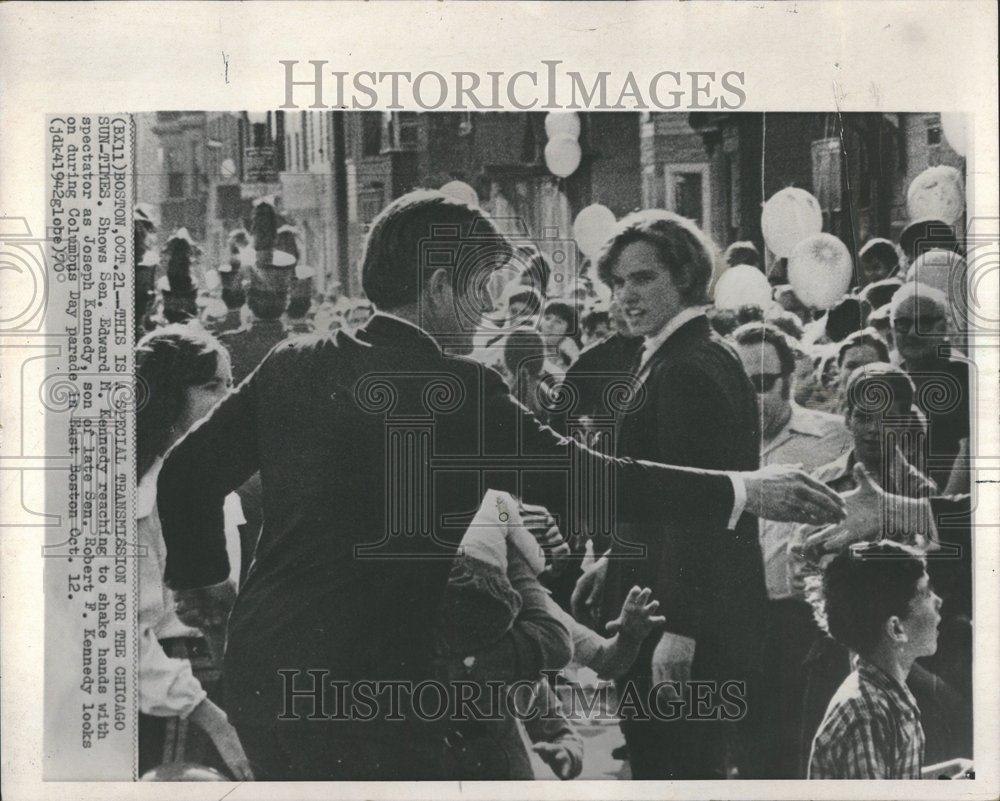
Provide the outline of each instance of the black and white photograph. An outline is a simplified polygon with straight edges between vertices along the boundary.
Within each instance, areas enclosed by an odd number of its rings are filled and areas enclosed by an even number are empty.
[[[153,554],[140,571],[139,771],[145,781],[208,777],[264,780],[409,779],[959,779],[973,773],[971,556],[968,526],[934,526],[935,512],[969,510],[970,365],[965,341],[965,117],[938,113],[443,113],[279,110],[262,113],[163,112],[136,116],[135,294],[139,540]]]
[[[4,799],[484,799],[825,799],[989,801],[1000,793],[998,570],[1000,566],[1000,189],[997,6],[977,0],[518,2],[437,0],[15,3],[0,4],[0,777]]]

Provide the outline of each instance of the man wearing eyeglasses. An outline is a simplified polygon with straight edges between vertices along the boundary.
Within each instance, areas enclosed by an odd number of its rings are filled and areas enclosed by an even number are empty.
[[[946,296],[936,288],[909,281],[893,295],[890,312],[895,343],[904,369],[910,376],[916,388],[915,402],[928,420],[929,442],[927,465],[927,473],[947,494],[967,489],[960,482],[967,479],[968,441],[970,429],[969,382],[969,364],[954,357],[948,341],[948,308]]]
[[[816,633],[809,605],[794,596],[789,582],[787,545],[796,527],[769,520],[760,520],[760,536],[768,598],[768,610],[764,649],[763,679],[758,702],[762,717],[757,723],[768,736],[756,738],[750,762],[759,772],[754,778],[798,778],[799,705],[795,702],[802,697],[801,666]],[[757,321],[738,328],[731,336],[758,398],[762,434],[761,465],[792,463],[809,472],[846,454],[854,442],[841,417],[801,406],[794,401],[795,348],[792,340],[777,327]]]

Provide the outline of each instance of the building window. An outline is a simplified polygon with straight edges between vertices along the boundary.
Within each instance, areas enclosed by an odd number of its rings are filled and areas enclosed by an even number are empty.
[[[383,129],[381,112],[362,112],[362,156],[378,156],[382,151],[382,131]]]
[[[941,144],[942,140],[942,132],[941,127],[937,124],[929,124],[926,132],[927,146],[937,146]]]
[[[176,169],[174,158],[168,152],[164,163],[165,167],[164,171],[167,175],[168,179],[167,184],[167,196],[173,198],[184,197],[185,182],[184,179],[184,173]]]
[[[362,190],[359,194],[359,207],[361,222],[367,224],[372,222],[382,209],[384,202],[384,186],[379,183],[375,183]]]
[[[695,221],[699,228],[707,232],[711,226],[709,175],[707,164],[665,164],[666,209]]]
[[[400,151],[417,150],[419,137],[419,120],[417,112],[383,112],[382,124],[383,128],[382,139],[383,151]]]

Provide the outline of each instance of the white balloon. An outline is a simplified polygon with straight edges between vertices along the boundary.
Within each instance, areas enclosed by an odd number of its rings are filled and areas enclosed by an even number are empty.
[[[547,143],[544,153],[546,165],[550,172],[559,177],[564,178],[572,174],[579,166],[582,156],[582,152],[579,144],[575,138],[563,135],[552,139]]]
[[[965,157],[967,146],[967,138],[966,115],[961,113],[941,113],[941,121],[942,131],[947,142],[952,149],[961,156]]]
[[[582,209],[577,215],[573,224],[573,236],[581,252],[589,258],[593,259],[613,233],[616,225],[616,219],[614,213],[604,205],[598,204],[592,204]]]
[[[849,289],[853,275],[853,261],[849,250],[843,242],[832,234],[818,233],[800,242],[789,255],[788,270],[788,279],[799,299],[810,308],[827,309],[839,302]]]
[[[960,219],[965,209],[965,189],[961,174],[956,168],[944,165],[940,165],[923,170],[910,184],[907,194],[907,205],[910,219],[914,221],[929,219],[938,219],[951,225]]]
[[[745,305],[755,305],[766,309],[772,303],[772,289],[766,277],[758,268],[745,264],[732,266],[722,274],[716,283],[714,291],[714,304],[717,308],[737,310]]]
[[[205,271],[204,275],[205,289],[211,291],[217,288],[221,285],[221,280],[219,271],[213,269]]]
[[[479,198],[475,189],[468,184],[462,181],[454,180],[443,185],[439,191],[451,198],[460,201],[473,208],[479,208]]]
[[[930,286],[943,292],[950,298],[953,294],[953,287],[961,293],[964,286],[966,274],[966,262],[961,256],[953,252],[940,249],[933,249],[921,254],[910,266],[906,276],[906,280],[916,282]]]
[[[581,124],[579,116],[576,112],[549,112],[545,118],[545,127],[546,133],[549,139],[554,139],[563,136],[567,136],[577,139],[581,131]]]
[[[788,187],[779,191],[766,201],[762,210],[761,223],[763,236],[768,247],[777,257],[787,257],[798,243],[804,239],[822,231],[823,220],[821,207],[815,197],[804,189],[792,187]]]

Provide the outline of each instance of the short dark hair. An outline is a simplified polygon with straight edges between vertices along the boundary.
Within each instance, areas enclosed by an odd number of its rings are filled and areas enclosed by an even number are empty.
[[[535,314],[540,312],[542,307],[542,296],[536,288],[526,285],[524,285],[519,288],[512,290],[507,297],[507,303],[508,307],[512,304],[518,302],[523,302],[527,307],[527,314]]]
[[[541,369],[545,356],[545,347],[542,337],[537,331],[527,328],[518,328],[507,335],[503,341],[503,357],[504,363],[509,373],[516,377],[519,369],[527,363],[533,365],[537,371]]]
[[[820,594],[814,600],[821,623],[838,642],[862,655],[870,654],[880,641],[884,624],[892,616],[907,617],[911,601],[915,598],[917,585],[926,571],[926,560],[917,550],[893,541],[883,540],[876,542],[857,543],[837,554],[823,572]]]
[[[848,295],[844,297],[828,310],[824,326],[824,330],[828,338],[833,342],[840,343],[851,333],[864,327],[871,309],[868,303],[855,296]]]
[[[883,262],[889,262],[894,265],[893,272],[898,269],[899,265],[900,252],[890,240],[883,238],[874,238],[867,241],[861,248],[858,253],[859,259],[865,259],[870,257]]]
[[[734,341],[740,345],[763,344],[769,344],[775,348],[781,367],[782,375],[790,375],[795,371],[796,363],[795,349],[788,336],[773,324],[761,322],[753,322],[740,326],[732,335]]]
[[[711,307],[708,312],[708,318],[712,328],[720,336],[727,337],[733,333],[739,326],[735,311],[730,309],[720,309],[716,307]]]
[[[289,297],[288,293],[279,289],[275,290],[251,285],[246,295],[248,307],[258,319],[273,320],[280,318],[287,308]]]
[[[597,259],[597,272],[602,281],[609,286],[613,286],[612,279],[613,270],[624,248],[636,242],[646,242],[655,248],[663,265],[673,276],[682,300],[689,305],[708,303],[707,290],[713,271],[713,247],[705,236],[692,221],[674,213],[656,209],[648,209],[630,214],[620,221],[614,234],[604,246]]]
[[[903,284],[902,279],[891,277],[870,284],[864,288],[861,293],[861,298],[870,304],[872,309],[877,309],[891,302],[893,296]]]
[[[478,286],[486,287],[482,270],[487,268],[490,273],[512,256],[511,246],[482,211],[436,191],[418,190],[402,196],[388,205],[373,222],[366,241],[362,270],[362,283],[365,295],[381,309],[391,310],[417,301],[427,278],[438,268],[449,269],[456,295]]]
[[[732,267],[737,265],[744,264],[756,267],[760,267],[760,257],[759,252],[755,245],[752,241],[747,240],[734,242],[727,247],[724,253],[724,260],[728,266]]]
[[[855,368],[849,377],[845,386],[845,396],[846,412],[851,413],[860,400],[865,406],[875,407],[871,411],[884,411],[895,401],[899,402],[908,410],[913,406],[915,394],[915,386],[909,375],[901,368],[887,362],[875,362]]]
[[[571,336],[577,333],[577,313],[575,305],[567,301],[558,299],[547,302],[544,309],[544,314],[553,314],[564,320],[567,324],[567,335]]]
[[[873,327],[867,327],[849,335],[839,344],[837,352],[837,363],[838,367],[842,366],[847,350],[854,347],[870,346],[878,353],[878,362],[889,362],[890,358],[888,342]]]
[[[169,444],[172,429],[179,419],[185,406],[185,389],[208,383],[216,376],[220,358],[227,358],[224,346],[212,335],[191,325],[173,324],[155,330],[144,336],[136,345],[137,406],[136,410],[138,473],[140,478],[166,450]]]
[[[551,274],[551,266],[547,257],[532,245],[526,245],[518,248],[518,253],[526,262],[520,276],[521,283],[527,281],[526,285],[536,288],[543,297],[548,293],[548,286]]]
[[[610,326],[610,315],[608,311],[601,309],[591,309],[582,316],[581,324],[584,332],[588,338],[593,336],[598,326],[602,324]]]

